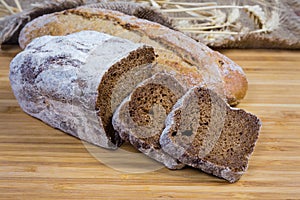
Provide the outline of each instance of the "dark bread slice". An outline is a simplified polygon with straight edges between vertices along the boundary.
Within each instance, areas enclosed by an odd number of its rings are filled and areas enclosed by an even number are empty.
[[[177,101],[187,90],[181,85],[179,81],[175,79],[173,75],[164,73],[159,73],[144,81],[135,88],[128,98],[126,98],[118,108],[114,114],[112,122],[115,129],[119,134],[121,138],[128,141],[137,149],[143,153],[163,164],[170,169],[181,169],[184,165],[164,152],[162,150],[159,143],[159,139],[165,125],[164,123],[167,115]]]
[[[184,164],[200,169],[205,172],[225,179],[232,183],[238,180],[246,170],[248,165],[248,160],[254,149],[255,144],[258,138],[261,122],[255,115],[248,113],[243,110],[235,108],[230,108],[223,99],[219,97],[216,93],[208,89],[205,89],[199,86],[191,89],[177,102],[172,111],[168,116],[166,120],[166,126],[160,138],[160,143],[163,150]]]

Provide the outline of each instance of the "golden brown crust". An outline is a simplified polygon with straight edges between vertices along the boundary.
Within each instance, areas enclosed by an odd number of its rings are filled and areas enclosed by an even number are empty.
[[[242,69],[228,58],[202,44],[195,41],[182,33],[172,30],[159,24],[144,20],[115,11],[96,8],[76,8],[44,16],[37,19],[28,24],[22,31],[20,35],[19,42],[23,49],[32,39],[46,34],[55,35],[63,35],[84,30],[94,30],[121,37],[137,42],[145,43],[154,47],[156,52],[160,56],[156,59],[159,64],[164,65],[166,69],[170,69],[175,72],[183,75],[184,79],[188,86],[203,85],[207,84],[212,88],[214,87],[217,92],[222,93],[226,96],[227,100],[231,105],[235,105],[244,97],[247,90],[247,79]]]

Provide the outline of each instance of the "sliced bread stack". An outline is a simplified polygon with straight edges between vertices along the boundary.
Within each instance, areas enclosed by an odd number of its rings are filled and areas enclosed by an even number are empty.
[[[237,102],[229,97],[228,89],[232,91],[225,80],[229,73],[231,79],[237,84],[244,81],[244,75],[241,69],[227,58],[201,45],[189,39],[185,36],[177,35],[164,36],[160,45],[164,44],[169,48],[161,49],[141,44],[95,31],[84,31],[64,36],[46,36],[35,39],[11,62],[10,79],[13,91],[20,105],[24,111],[52,126],[88,142],[105,148],[114,149],[121,145],[124,140],[129,142],[140,151],[162,163],[170,169],[180,169],[186,164],[223,178],[231,182],[237,181],[247,168],[248,158],[252,152],[259,132],[260,122],[255,116],[240,110],[230,108],[226,102]],[[181,38],[192,49],[184,48],[171,50],[172,45],[179,48]],[[173,51],[178,62],[173,60],[170,51]],[[240,162],[232,163],[239,158]],[[225,138],[231,142],[224,142]]]

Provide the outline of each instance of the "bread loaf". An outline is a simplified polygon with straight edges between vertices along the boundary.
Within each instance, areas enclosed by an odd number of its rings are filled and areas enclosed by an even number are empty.
[[[115,109],[137,84],[151,75],[151,69],[155,56],[153,48],[141,44],[137,44],[130,41],[94,31],[84,31],[66,36],[46,36],[36,39],[29,44],[26,49],[15,57],[12,61],[10,67],[10,80],[13,91],[22,109],[29,114],[39,119],[52,126],[88,142],[102,147],[115,149],[122,141],[114,131],[111,122],[112,115]],[[122,78],[122,88],[115,88]],[[125,82],[123,75],[127,76]]]
[[[245,96],[247,89],[247,81],[244,73],[241,68],[229,59],[221,54],[208,48],[207,46],[197,42],[181,33],[170,29],[159,24],[131,16],[115,11],[96,8],[84,8],[82,7],[42,16],[30,22],[22,29],[19,39],[19,45],[23,48],[34,38],[45,35],[64,35],[84,30],[95,30],[130,40],[134,42],[144,43],[153,46],[157,55],[160,55],[157,59],[158,64],[165,66],[165,70],[176,71],[183,78],[185,83],[189,86],[205,85],[210,88],[216,91],[219,95],[223,95],[231,105],[235,105]]]
[[[164,152],[160,147],[159,140],[161,134],[164,128],[164,123],[167,115],[171,110],[173,106],[182,95],[186,92],[186,88],[170,74],[159,73],[144,81],[135,88],[128,98],[125,99],[114,113],[112,122],[115,129],[119,134],[121,138],[129,142],[137,149],[152,158],[162,163],[167,167],[171,169],[181,169],[184,165]]]
[[[248,165],[248,160],[254,149],[255,144],[257,140],[261,124],[260,120],[256,116],[239,109],[229,107],[223,99],[218,96],[215,92],[198,86],[191,89],[180,99],[179,99],[166,119],[166,127],[160,137],[160,144],[163,150],[176,159],[185,164],[200,169],[205,172],[225,179],[232,183],[238,180],[246,170]]]

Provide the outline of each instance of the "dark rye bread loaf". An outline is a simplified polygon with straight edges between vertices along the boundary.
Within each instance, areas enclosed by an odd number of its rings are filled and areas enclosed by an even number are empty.
[[[144,81],[136,87],[130,95],[130,96],[125,99],[114,113],[112,122],[115,129],[119,134],[121,138],[129,142],[137,149],[143,153],[163,164],[170,169],[181,169],[184,165],[164,152],[162,150],[159,143],[160,136],[165,126],[165,120],[167,115],[177,101],[186,91],[185,87],[172,75],[164,73],[159,73]]]
[[[157,59],[158,64],[165,66],[164,70],[172,71],[176,70],[178,75],[184,79],[183,82],[189,86],[206,85],[213,89],[221,95],[223,95],[231,105],[237,104],[245,96],[247,89],[247,79],[242,69],[228,58],[217,52],[183,34],[156,23],[134,17],[115,11],[96,8],[86,8],[82,7],[80,8],[72,9],[47,15],[37,18],[29,23],[22,29],[19,39],[19,45],[23,48],[33,39],[45,35],[64,35],[84,30],[94,30],[127,39],[132,41],[146,44],[154,47],[155,53],[160,56]]]
[[[166,127],[160,137],[160,143],[163,150],[176,159],[185,164],[200,169],[205,172],[225,179],[230,182],[234,182],[238,180],[246,170],[248,165],[248,160],[254,149],[255,144],[257,140],[261,124],[260,120],[256,116],[236,108],[231,108],[213,91],[199,87],[194,87],[187,92],[176,104],[166,120]]]
[[[38,38],[28,45],[26,49],[15,57],[11,63],[10,68],[10,80],[13,91],[22,109],[27,113],[39,119],[52,126],[88,142],[106,148],[116,148],[122,141],[115,133],[111,124],[112,115],[115,109],[139,82],[151,76],[151,69],[155,56],[153,48],[141,44],[137,44],[130,41],[93,31],[84,31],[66,36],[46,36]],[[121,88],[119,81],[123,82]]]

